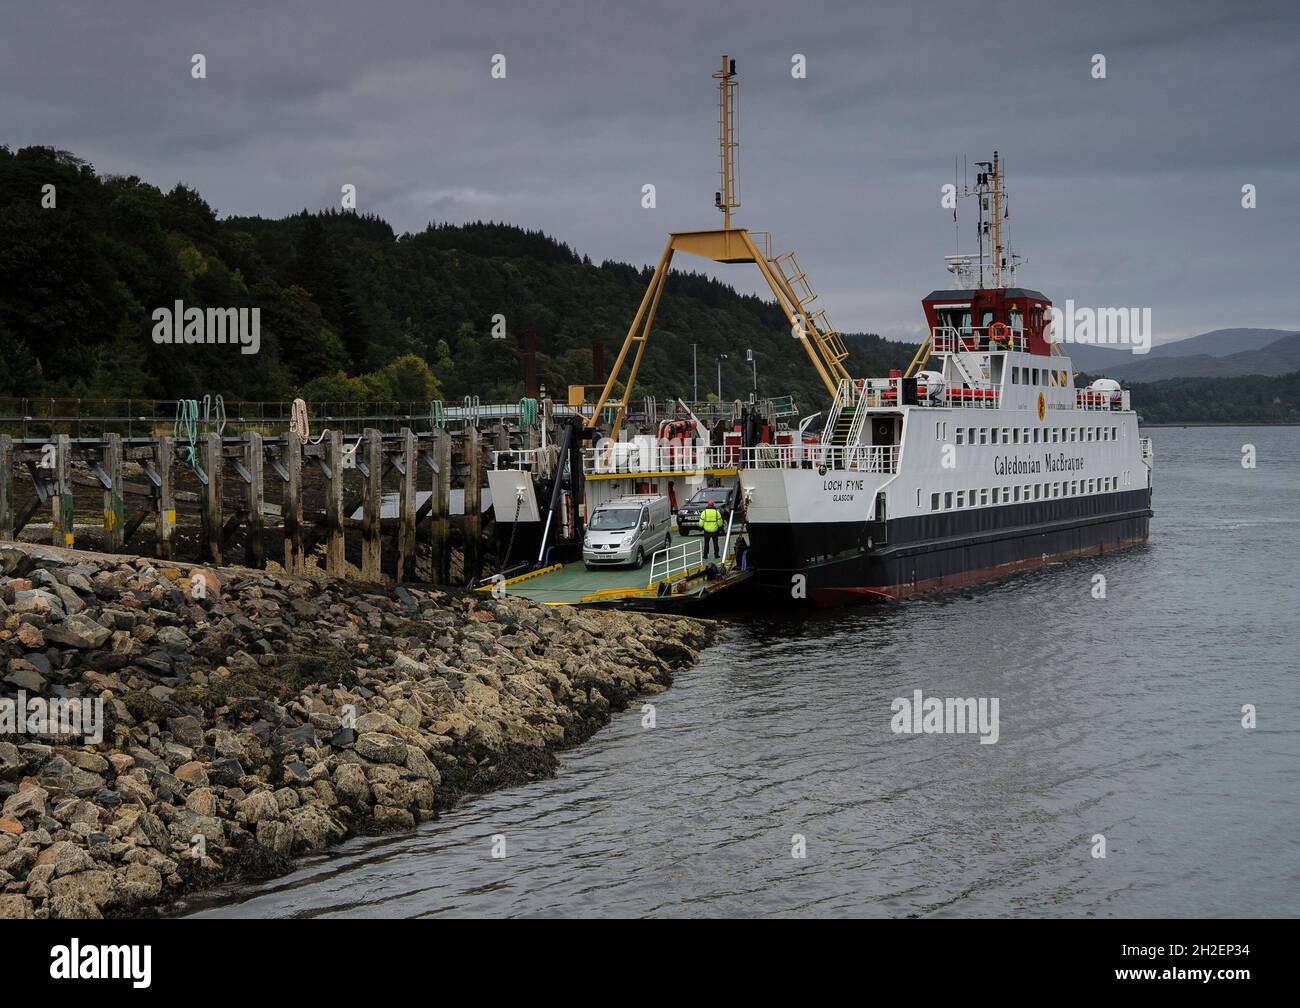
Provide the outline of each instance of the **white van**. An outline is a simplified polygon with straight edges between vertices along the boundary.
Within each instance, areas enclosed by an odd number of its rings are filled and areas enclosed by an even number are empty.
[[[583,544],[583,561],[588,568],[604,565],[632,565],[639,568],[657,551],[671,544],[671,511],[669,499],[662,495],[635,495],[613,499],[600,504],[591,514]]]

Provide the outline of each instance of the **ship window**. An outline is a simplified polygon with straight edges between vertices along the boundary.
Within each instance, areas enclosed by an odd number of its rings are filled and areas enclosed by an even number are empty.
[[[1001,439],[1003,444],[1010,444],[1010,430],[1006,428],[1001,428]]]
[[[1009,503],[1011,499],[1011,489],[1007,487],[1002,487],[1002,498],[1004,503]]]
[[[951,509],[953,505],[953,495],[951,491],[944,494],[944,509]]]
[[[1012,428],[1012,441],[1015,445],[1020,443],[1020,432],[1019,428]]]
[[[931,498],[931,511],[937,511],[940,507],[940,493],[932,493]]]
[[[960,427],[956,429],[956,434],[955,443],[958,445],[963,445],[964,441],[964,435],[965,429]]]
[[[989,492],[986,488],[980,491],[980,504],[983,506],[987,506],[989,502]]]
[[[979,428],[979,444],[984,445],[988,443],[988,428]]]
[[[958,491],[956,497],[956,505],[959,509],[965,506],[965,491]]]
[[[1013,488],[1013,502],[1019,502],[1021,498],[1021,488],[1017,486]]]
[[[991,492],[991,503],[995,505],[1000,503],[999,488],[993,488]]]
[[[1079,491],[1079,485],[1078,481],[1070,481],[1069,491],[1071,495],[1077,495]]]
[[[976,429],[972,427],[968,428],[967,443],[970,445],[976,445]]]

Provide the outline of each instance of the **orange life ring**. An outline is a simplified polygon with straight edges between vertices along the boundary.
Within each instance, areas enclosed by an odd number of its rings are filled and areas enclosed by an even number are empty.
[[[1004,323],[996,322],[989,326],[989,335],[990,339],[996,342],[1004,342],[1008,339],[1011,329]]]

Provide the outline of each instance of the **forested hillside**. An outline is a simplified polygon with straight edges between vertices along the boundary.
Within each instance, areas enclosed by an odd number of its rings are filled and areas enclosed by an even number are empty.
[[[518,335],[530,327],[536,332],[540,378],[552,390],[593,380],[592,346],[603,343],[609,366],[644,293],[650,270],[611,261],[596,265],[551,237],[502,224],[432,225],[420,234],[397,234],[380,218],[344,212],[304,213],[278,220],[219,216],[198,193],[180,184],[165,192],[139,178],[102,176],[71,154],[43,148],[0,149],[0,395],[195,398],[211,391],[232,399],[385,400],[456,399],[473,392],[485,402],[516,399],[524,389]],[[669,282],[635,394],[691,395],[692,342],[698,344],[700,397],[716,389],[716,361],[723,352],[723,396],[747,396],[753,377],[745,349],[756,352],[760,394],[793,394],[801,404],[819,409],[827,395],[776,306],[697,274],[678,274]],[[261,352],[244,356],[234,346],[154,344],[152,312],[180,299],[186,306],[261,308]],[[869,336],[852,338],[854,373],[877,373],[906,363],[914,348]],[[505,316],[506,339],[492,339],[492,318]],[[54,208],[41,206],[45,185],[54,185]]]
[[[301,213],[281,220],[221,216],[196,192],[180,184],[165,192],[139,178],[102,176],[71,154],[44,148],[0,149],[0,396],[199,398],[209,392],[235,399],[414,401],[478,394],[484,402],[514,400],[524,392],[519,334],[535,330],[540,378],[552,391],[593,380],[593,345],[602,344],[609,367],[640,301],[651,271],[617,262],[594,263],[553,238],[504,224],[432,225],[419,234],[397,234],[378,217],[343,212]],[[714,394],[718,355],[723,353],[723,395],[747,396],[753,375],[744,351],[755,349],[760,395],[792,394],[807,412],[822,408],[827,395],[776,305],[697,274],[676,274],[667,286],[635,395],[691,396],[692,344],[698,344],[700,395]],[[1133,386],[1133,406],[1151,422],[1300,422],[1300,374],[1272,378],[1176,379]],[[261,351],[246,355],[231,346],[154,344],[152,312],[180,300],[193,307],[260,307]],[[880,376],[910,360],[916,346],[850,333],[851,373]],[[505,316],[506,339],[491,336],[494,315]]]

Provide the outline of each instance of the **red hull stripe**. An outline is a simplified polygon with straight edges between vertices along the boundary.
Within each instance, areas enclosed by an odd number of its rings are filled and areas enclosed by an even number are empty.
[[[867,603],[877,601],[900,601],[914,596],[996,579],[1022,570],[1086,555],[1098,555],[1123,549],[1146,542],[1146,536],[1111,542],[1087,548],[1028,558],[995,566],[976,569],[905,584],[880,587],[858,587],[808,588],[809,598],[821,605],[829,606]]]

